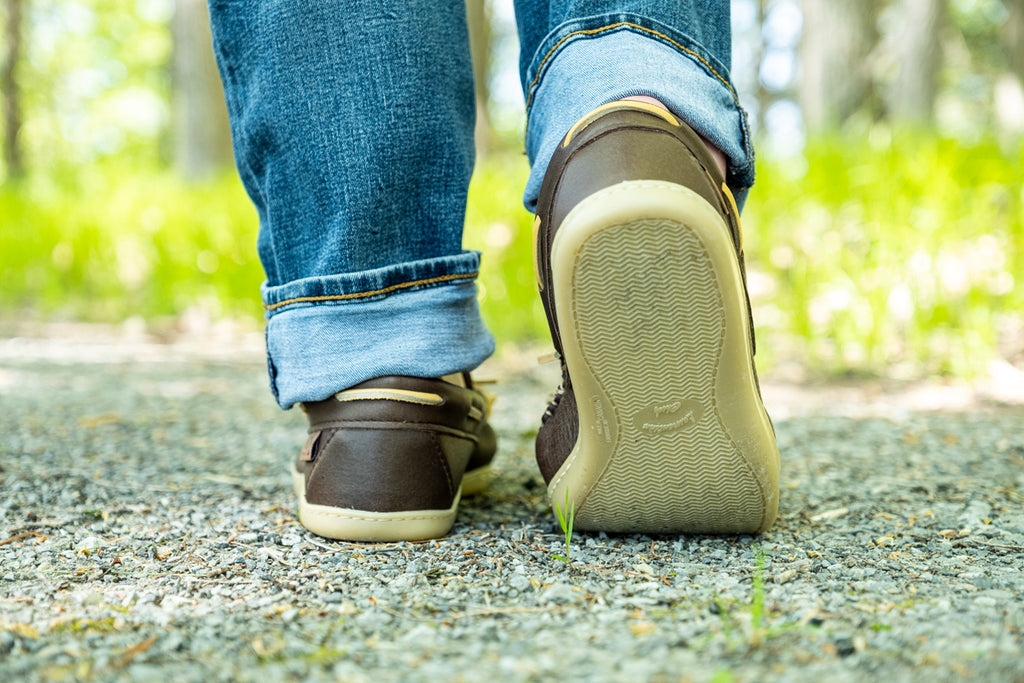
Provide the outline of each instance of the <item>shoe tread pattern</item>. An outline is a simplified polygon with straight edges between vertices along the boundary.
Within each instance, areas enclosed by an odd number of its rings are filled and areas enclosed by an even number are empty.
[[[725,336],[726,316],[716,269],[698,234],[684,225],[664,219],[645,219],[603,230],[586,241],[579,250],[573,275],[574,322],[583,360],[608,399],[618,429],[612,457],[576,514],[578,527],[616,531],[728,533],[756,531],[763,524],[766,501],[756,477],[723,423],[715,389]],[[690,407],[692,417],[673,424],[672,417]],[[662,422],[644,422],[661,407]]]

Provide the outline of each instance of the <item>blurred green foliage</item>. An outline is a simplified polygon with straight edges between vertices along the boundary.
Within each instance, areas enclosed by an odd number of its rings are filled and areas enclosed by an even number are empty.
[[[971,374],[995,355],[1000,335],[1022,327],[1024,292],[1016,282],[1024,275],[1024,147],[1008,150],[989,142],[969,145],[914,133],[896,134],[881,126],[860,136],[812,141],[800,158],[760,161],[758,182],[744,213],[746,252],[762,364],[791,357],[824,370],[913,375],[937,373]],[[115,322],[130,317],[176,316],[198,305],[208,313],[259,320],[258,286],[262,276],[255,252],[256,215],[235,176],[202,185],[188,185],[169,172],[147,171],[109,163],[66,177],[39,176],[0,188],[0,314]],[[548,337],[532,271],[531,216],[522,208],[520,194],[528,170],[522,155],[495,155],[482,163],[473,179],[467,213],[466,247],[484,251],[481,297],[485,316],[500,342],[546,341]]]
[[[256,214],[234,174],[203,185],[188,185],[170,171],[142,171],[110,163],[84,170],[74,177],[48,178],[36,175],[25,181],[0,186],[0,252],[0,310],[6,314],[111,322],[135,316],[147,318],[178,315],[197,305],[210,315],[259,316],[258,287],[262,272],[255,254]]]
[[[1024,318],[1024,291],[1017,282],[1024,274],[1024,145],[1005,150],[990,140],[970,145],[911,130],[898,133],[880,125],[860,135],[811,141],[800,159],[760,165],[758,182],[744,218],[756,320],[760,334],[811,365],[837,371],[863,371],[913,377],[926,373],[969,375],[979,371],[996,355],[999,344],[1019,344]],[[771,358],[775,350],[770,342],[759,347]]]
[[[168,65],[174,48],[169,26],[175,3],[164,0],[33,0],[24,3],[23,53],[16,70],[24,119],[19,136],[31,172],[74,174],[84,165],[116,156],[120,163],[166,165],[172,144],[168,136],[172,110],[172,76]],[[0,168],[0,181],[7,173]]]

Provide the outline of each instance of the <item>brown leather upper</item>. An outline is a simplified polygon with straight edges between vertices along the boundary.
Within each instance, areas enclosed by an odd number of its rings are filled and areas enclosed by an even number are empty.
[[[551,279],[550,250],[559,226],[571,210],[586,197],[600,190],[627,180],[651,180],[675,183],[695,191],[719,211],[730,228],[742,269],[743,265],[742,242],[738,217],[721,189],[724,181],[715,161],[698,135],[684,123],[675,126],[659,116],[640,109],[623,108],[604,114],[580,130],[568,145],[559,145],[550,161],[539,193],[537,212],[540,222],[536,248],[542,299],[556,350],[561,353],[553,296],[549,295]]]
[[[441,380],[394,376],[369,380],[324,401],[303,404],[310,422],[309,437],[296,462],[297,469],[306,475],[306,500],[312,504],[376,512],[396,512],[410,510],[446,510],[454,503],[464,472],[488,465],[496,449],[496,436],[486,421],[487,401],[476,389],[459,387]]]
[[[662,117],[645,110],[625,105],[600,116],[576,132],[568,145],[560,144],[550,160],[539,194],[537,212],[540,223],[535,244],[541,297],[556,351],[560,357],[562,349],[552,288],[551,248],[559,226],[572,209],[584,199],[597,191],[628,180],[649,180],[675,183],[695,191],[720,213],[730,229],[745,284],[745,269],[739,220],[734,207],[722,190],[724,179],[701,138],[684,123],[674,125]],[[544,416],[536,444],[537,461],[545,480],[549,482],[574,446],[578,432],[578,417],[571,382],[563,360],[562,367],[562,385]]]

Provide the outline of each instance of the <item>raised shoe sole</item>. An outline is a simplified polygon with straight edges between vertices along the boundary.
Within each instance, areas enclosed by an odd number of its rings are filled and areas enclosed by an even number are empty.
[[[480,492],[486,487],[491,475],[490,467],[482,467],[466,473],[451,507],[446,510],[419,510],[392,512],[375,512],[314,504],[307,501],[305,494],[305,477],[299,470],[292,468],[293,487],[298,498],[298,512],[300,523],[311,532],[327,538],[360,542],[388,542],[424,540],[443,537],[448,534],[454,522],[462,495],[469,495]]]
[[[577,401],[580,425],[577,443],[548,486],[548,501],[554,506],[575,506],[575,528],[616,532],[675,533],[747,533],[767,530],[777,515],[779,459],[773,428],[764,409],[753,368],[749,316],[735,249],[725,220],[696,192],[671,182],[627,181],[592,194],[577,205],[560,225],[551,249],[552,283],[564,356]]]

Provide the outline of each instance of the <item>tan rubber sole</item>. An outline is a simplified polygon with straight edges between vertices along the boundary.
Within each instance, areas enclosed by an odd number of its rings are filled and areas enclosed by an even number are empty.
[[[578,404],[580,427],[577,443],[547,488],[552,506],[575,505],[575,528],[623,532],[670,533],[748,533],[766,530],[776,519],[778,500],[779,457],[774,434],[756,383],[748,330],[749,318],[737,259],[727,224],[705,200],[686,187],[664,182],[628,181],[598,192],[578,204],[562,223],[552,245],[553,288],[564,355]]]
[[[451,530],[463,492],[467,494],[479,493],[486,487],[491,475],[490,467],[482,467],[465,474],[460,488],[451,507],[447,510],[428,510],[393,512],[373,512],[313,504],[306,501],[304,474],[292,468],[293,487],[299,500],[298,510],[300,523],[311,532],[327,538],[360,542],[388,542],[424,540],[443,537]]]

